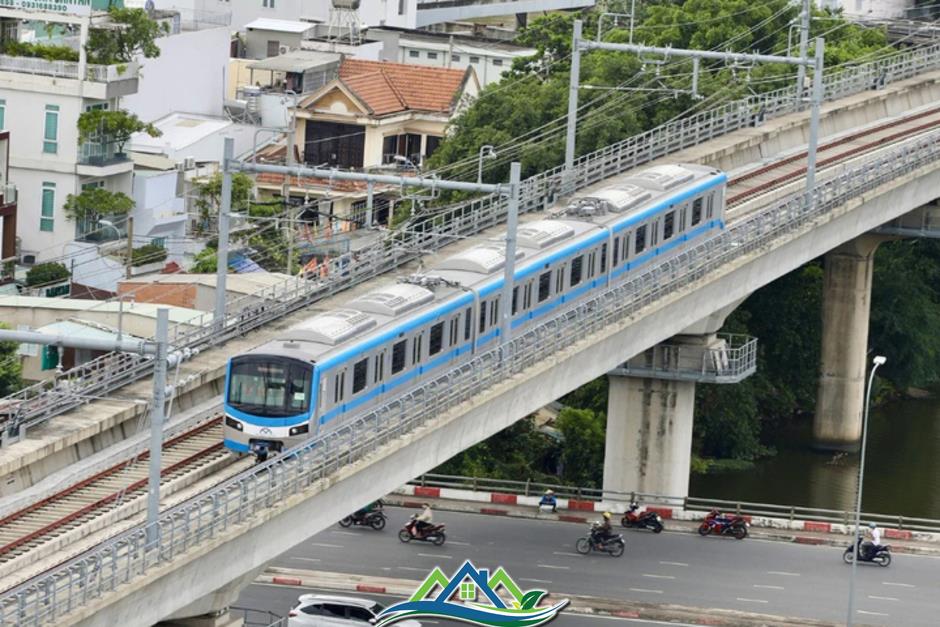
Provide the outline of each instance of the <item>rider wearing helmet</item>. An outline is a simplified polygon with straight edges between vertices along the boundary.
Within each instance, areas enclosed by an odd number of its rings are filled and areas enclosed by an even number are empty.
[[[870,542],[863,543],[863,554],[869,559],[875,555],[880,547],[881,535],[881,531],[877,526],[875,522],[870,522],[868,525],[868,534],[870,538]]]
[[[604,512],[603,514],[602,521],[594,528],[594,537],[595,541],[602,544],[612,537],[611,516],[611,512]]]
[[[427,529],[433,525],[433,516],[430,504],[426,502],[422,504],[422,512],[415,517],[415,531],[417,535],[422,535],[425,531]]]
[[[551,507],[552,513],[557,513],[557,499],[551,489],[547,489],[544,494],[541,498],[539,502],[539,507]]]

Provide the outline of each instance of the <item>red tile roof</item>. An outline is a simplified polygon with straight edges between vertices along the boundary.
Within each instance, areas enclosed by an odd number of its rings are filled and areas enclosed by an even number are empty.
[[[345,86],[369,108],[373,115],[385,115],[409,110],[419,111],[449,113],[459,97],[467,72],[463,70],[352,59],[342,60],[338,76]]]

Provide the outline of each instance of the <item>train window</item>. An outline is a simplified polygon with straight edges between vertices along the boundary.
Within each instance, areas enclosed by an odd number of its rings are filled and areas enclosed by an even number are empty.
[[[702,212],[703,198],[697,198],[692,202],[691,226],[695,226],[701,222],[702,218]]]
[[[613,251],[613,255],[611,263],[612,267],[616,267],[619,261],[620,243],[620,237],[614,239]]]
[[[707,200],[706,219],[711,219],[714,214],[714,198],[715,194],[713,193],[708,196]]]
[[[353,369],[352,393],[355,394],[363,390],[367,384],[368,362],[368,358],[365,358],[354,364]]]
[[[646,237],[647,225],[642,225],[637,228],[635,234],[635,239],[634,250],[636,254],[641,253],[646,247]]]
[[[483,333],[486,327],[486,319],[487,301],[481,301],[480,304],[479,329],[479,333]]]
[[[472,317],[472,308],[466,308],[464,315],[464,340],[469,340],[471,335]]]
[[[688,205],[684,204],[678,212],[679,222],[677,231],[680,233],[685,231],[686,227],[686,221]]]
[[[583,256],[578,256],[571,261],[570,272],[570,286],[574,286],[580,283],[582,279]]]
[[[429,337],[429,355],[436,355],[443,349],[443,335],[444,321],[431,326]]]
[[[234,407],[261,416],[290,416],[308,410],[311,374],[310,367],[278,361],[263,361],[253,358],[248,360],[232,362],[228,395],[229,403]]]
[[[518,308],[518,300],[519,286],[514,286],[512,294],[512,298],[511,315],[516,315]]]
[[[657,220],[652,223],[650,231],[650,247],[656,246],[659,240],[659,220]]]
[[[497,326],[499,319],[499,300],[495,298],[490,307],[490,326]]]
[[[602,273],[606,272],[607,266],[607,258],[608,244],[604,243],[601,248],[600,265],[600,272]]]
[[[452,347],[457,345],[459,338],[459,315],[450,320],[450,324],[449,345]]]
[[[531,307],[531,302],[533,283],[531,282],[527,283],[524,289],[523,310],[527,310]]]
[[[664,216],[663,241],[669,240],[674,234],[675,222],[675,211],[671,211]]]
[[[538,302],[543,302],[550,296],[551,286],[551,272],[550,270],[540,274],[538,282]]]
[[[562,267],[557,269],[556,273],[556,277],[555,294],[561,294],[564,290],[564,267]]]
[[[413,346],[412,365],[416,365],[421,361],[422,357],[422,343],[423,335],[417,335],[413,341]]]
[[[334,387],[334,403],[338,403],[342,401],[344,397],[345,387],[345,370],[337,374],[335,378]]]
[[[406,345],[408,340],[401,340],[401,341],[393,345],[392,354],[391,374],[396,374],[404,369],[405,365]]]
[[[588,255],[588,259],[586,271],[586,278],[590,278],[594,276],[594,271],[597,251],[593,251]]]
[[[385,352],[383,349],[383,352],[375,356],[374,361],[374,366],[373,370],[374,376],[374,383],[380,382],[384,377],[384,364]]]

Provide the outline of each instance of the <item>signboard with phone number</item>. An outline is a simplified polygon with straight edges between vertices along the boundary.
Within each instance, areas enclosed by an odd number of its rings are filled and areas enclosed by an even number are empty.
[[[25,10],[30,11],[39,11],[75,15],[90,15],[92,11],[92,0],[0,0],[0,8],[8,8]]]

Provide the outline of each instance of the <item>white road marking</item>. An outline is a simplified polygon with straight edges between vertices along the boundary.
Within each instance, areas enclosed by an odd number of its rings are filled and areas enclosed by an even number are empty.
[[[322,561],[318,558],[298,557],[290,557],[289,559],[297,561],[315,562],[319,562]]]
[[[553,552],[554,555],[567,556],[573,556],[578,557],[581,555],[577,553],[567,552]]]
[[[871,599],[887,601],[897,601],[900,599],[893,597],[889,597],[872,595],[868,595],[868,598]]]
[[[747,598],[737,597],[737,600],[742,602],[761,603],[768,603],[768,601],[767,600],[757,599]]]
[[[452,556],[448,555],[440,554],[434,554],[418,553],[419,556],[434,558],[443,559],[452,559]]]
[[[660,561],[659,563],[662,565],[668,565],[675,566],[686,567],[689,565],[686,563],[667,561]]]
[[[551,569],[570,569],[570,566],[550,565],[542,564],[538,564],[537,567]]]
[[[640,593],[662,594],[663,592],[662,590],[658,590],[638,588],[629,588],[629,591]]]
[[[397,569],[409,571],[423,572],[427,572],[427,568],[421,568],[405,566],[396,566],[395,568]]]
[[[327,548],[344,548],[344,546],[340,545],[325,543],[311,542],[307,545],[312,546]]]
[[[331,530],[331,533],[341,535],[356,536],[360,535],[358,533],[354,532],[338,530]]]
[[[868,611],[862,610],[857,610],[857,613],[862,614],[870,615],[887,617],[890,614],[879,612]]]
[[[524,581],[533,583],[546,584],[551,584],[552,582],[553,581],[531,578],[519,578],[520,581]]]
[[[756,588],[765,589],[780,590],[784,590],[784,586],[768,585],[754,584],[753,587]]]
[[[580,617],[592,620],[602,620],[617,621],[629,623],[641,623],[644,625],[663,625],[669,627],[700,627],[700,625],[685,623],[661,621],[637,618],[629,618],[616,616],[596,615],[589,615],[585,614],[578,617]]]
[[[470,542],[465,542],[449,540],[447,544],[458,546],[470,546]],[[422,621],[425,622],[430,622],[428,621]]]
[[[910,588],[915,588],[916,586],[912,584],[903,583],[895,582],[883,582],[883,585]]]
[[[792,576],[794,577],[801,576],[800,573],[796,573],[784,571],[767,571],[767,574],[773,575],[786,576]]]
[[[677,577],[667,575],[649,574],[642,574],[643,577],[659,579],[666,579],[673,580]]]

